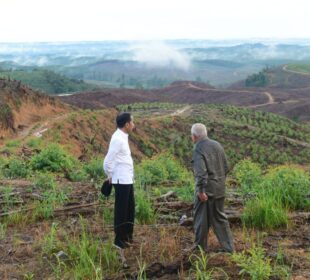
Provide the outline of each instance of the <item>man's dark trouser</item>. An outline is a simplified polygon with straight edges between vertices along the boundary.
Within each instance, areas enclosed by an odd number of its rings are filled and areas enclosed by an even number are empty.
[[[224,211],[224,197],[220,198],[214,198],[210,197],[206,202],[201,202],[196,195],[194,206],[194,219],[195,241],[195,245],[200,245],[203,250],[207,248],[209,228],[212,226],[216,235],[218,240],[222,246],[225,251],[231,252],[234,250],[233,239],[227,217]]]
[[[122,184],[114,184],[115,190],[115,197],[114,220],[114,225],[115,239],[114,244],[122,248],[126,248],[126,243],[132,242],[133,234],[134,223],[135,209],[135,205],[133,185],[132,184],[128,185]]]

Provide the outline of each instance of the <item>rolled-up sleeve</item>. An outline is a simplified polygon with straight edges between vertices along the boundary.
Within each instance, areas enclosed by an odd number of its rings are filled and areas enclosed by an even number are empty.
[[[204,157],[200,150],[196,147],[193,154],[193,166],[195,179],[196,189],[200,192],[206,192],[207,185],[207,181],[208,175],[206,164]]]

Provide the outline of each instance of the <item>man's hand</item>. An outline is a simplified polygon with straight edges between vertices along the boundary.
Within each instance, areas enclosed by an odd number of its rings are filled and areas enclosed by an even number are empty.
[[[198,198],[199,196],[200,201],[204,202],[208,200],[208,195],[206,193],[202,192],[203,193],[198,193]]]
[[[108,179],[110,184],[112,184],[112,178],[110,178]]]

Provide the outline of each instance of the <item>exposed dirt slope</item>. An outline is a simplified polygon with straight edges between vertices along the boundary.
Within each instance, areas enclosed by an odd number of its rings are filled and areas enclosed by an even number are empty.
[[[17,81],[12,81],[4,79],[0,79],[0,105],[1,109],[0,114],[0,139],[15,135],[26,129],[34,123],[54,116],[69,111],[69,106],[62,103],[57,99],[41,94],[23,85]]]

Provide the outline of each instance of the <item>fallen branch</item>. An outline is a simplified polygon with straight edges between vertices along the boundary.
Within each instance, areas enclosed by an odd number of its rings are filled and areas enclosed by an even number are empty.
[[[55,208],[54,213],[61,212],[70,211],[75,209],[91,207],[92,206],[96,206],[102,203],[98,202],[94,202],[96,203],[84,204],[79,205],[75,206],[72,206],[64,208],[56,209]],[[9,216],[18,213],[24,212],[28,212],[33,210],[37,207],[34,206],[33,207],[29,207],[29,208],[12,211],[0,214],[0,217]]]

